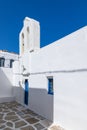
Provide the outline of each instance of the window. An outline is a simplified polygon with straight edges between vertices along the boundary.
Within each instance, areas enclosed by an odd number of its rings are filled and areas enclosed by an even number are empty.
[[[52,96],[54,92],[53,91],[53,78],[51,77],[52,78],[48,78],[48,94],[52,94]]]
[[[4,67],[5,65],[5,58],[0,58],[0,67]]]
[[[29,27],[27,27],[27,31],[29,34]]]
[[[14,60],[12,58],[10,61],[10,68],[14,67],[13,66],[13,64]]]
[[[27,39],[27,49],[29,49],[29,27],[27,27],[27,35],[26,33]]]
[[[22,45],[20,46],[22,46],[21,50],[23,55],[24,51],[24,33],[22,33],[21,37],[22,35],[21,41],[22,39]]]

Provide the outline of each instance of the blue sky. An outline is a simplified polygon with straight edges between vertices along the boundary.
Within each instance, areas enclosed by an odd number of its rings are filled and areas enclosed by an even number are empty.
[[[19,49],[19,33],[23,25],[23,21],[26,16],[33,18],[39,21],[41,26],[41,47],[42,47],[53,42],[54,41],[59,39],[73,32],[82,27],[87,25],[87,0],[0,0],[0,49],[4,49],[9,51],[16,52],[18,53]]]

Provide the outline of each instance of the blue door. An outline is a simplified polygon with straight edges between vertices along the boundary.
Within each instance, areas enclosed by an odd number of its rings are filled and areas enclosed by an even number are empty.
[[[25,83],[25,89],[24,102],[27,106],[28,104],[28,93],[29,89],[28,84],[28,80],[26,78]]]

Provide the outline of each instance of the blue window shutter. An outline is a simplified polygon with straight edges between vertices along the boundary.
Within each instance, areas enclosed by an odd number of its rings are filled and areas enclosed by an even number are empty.
[[[48,94],[54,95],[53,94],[53,78],[48,78]]]

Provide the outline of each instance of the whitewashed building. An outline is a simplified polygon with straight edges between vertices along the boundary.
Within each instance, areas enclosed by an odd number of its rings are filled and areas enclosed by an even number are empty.
[[[13,93],[13,65],[14,61],[18,61],[19,59],[19,58],[18,54],[12,53],[9,52],[4,50],[0,50],[0,102],[6,101],[10,101],[14,100]]]
[[[12,68],[13,67],[13,63],[14,61],[18,61],[19,60],[18,57],[19,57],[18,54],[11,52],[9,52],[5,50],[0,50],[0,67],[8,68]]]
[[[67,130],[86,130],[87,128],[87,94],[87,27],[84,27],[77,31],[45,47],[41,48],[40,47],[40,26],[38,21],[25,17],[24,24],[19,36],[19,60],[14,62],[13,67],[13,85],[12,83],[13,91],[12,91],[14,99],[16,100],[22,104],[25,105],[37,113],[52,121],[56,124],[56,123],[63,127]]]

